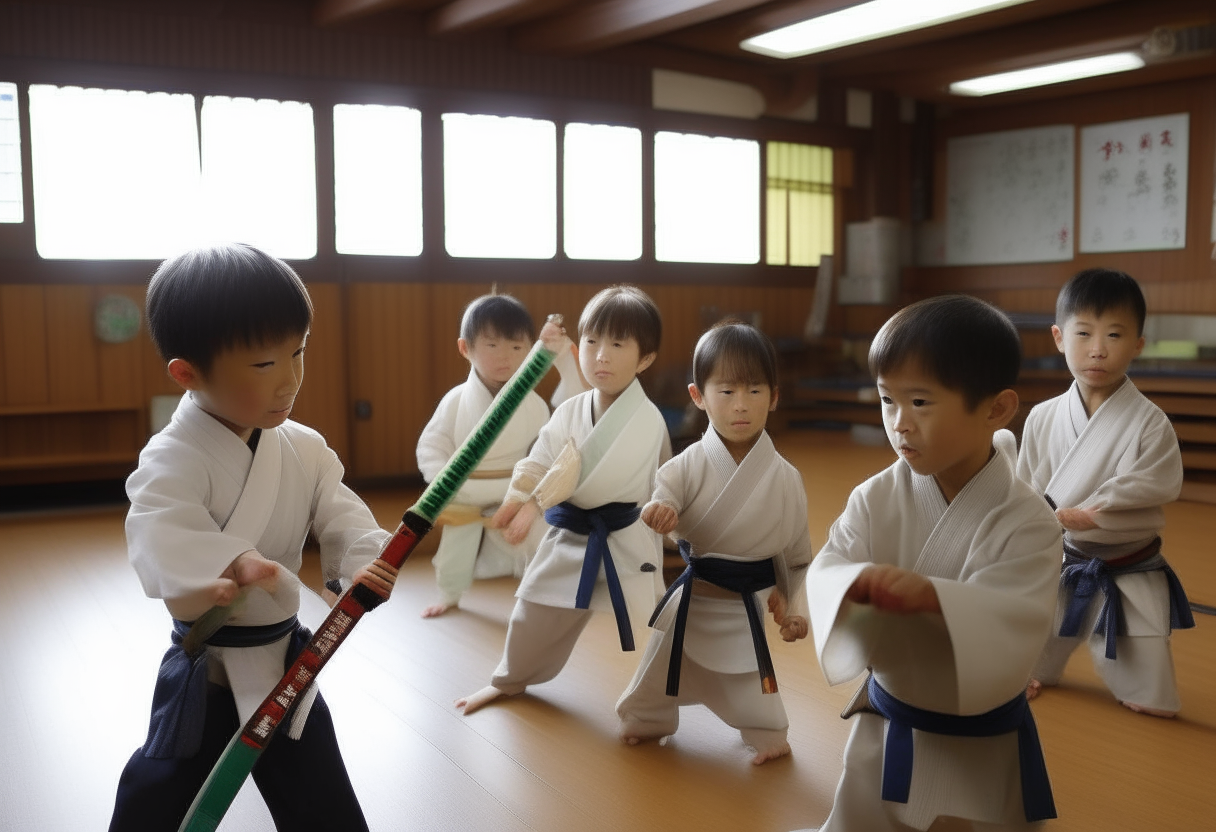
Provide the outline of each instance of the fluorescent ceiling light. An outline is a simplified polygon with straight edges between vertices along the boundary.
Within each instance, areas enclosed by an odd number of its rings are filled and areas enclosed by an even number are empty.
[[[970,96],[981,96],[1132,70],[1143,68],[1145,61],[1135,52],[1122,52],[1039,66],[951,83],[949,89],[952,94]]]
[[[798,57],[931,26],[1005,7],[1024,3],[1030,0],[872,0],[867,2],[781,28],[744,40],[739,46],[745,50],[780,58]]]

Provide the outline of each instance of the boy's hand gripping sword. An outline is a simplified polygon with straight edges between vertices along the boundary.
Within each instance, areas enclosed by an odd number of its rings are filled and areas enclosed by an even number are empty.
[[[179,832],[213,832],[280,724],[288,717],[299,698],[364,614],[387,600],[387,594],[369,584],[356,583],[341,596],[313,638],[243,728],[233,738],[210,773],[179,827]],[[418,500],[404,515],[398,528],[377,558],[397,570],[430,529],[442,510],[480,462],[520,404],[550,368],[556,356],[538,341],[521,367],[506,384],[476,428]],[[560,324],[560,316],[550,316],[550,320]]]

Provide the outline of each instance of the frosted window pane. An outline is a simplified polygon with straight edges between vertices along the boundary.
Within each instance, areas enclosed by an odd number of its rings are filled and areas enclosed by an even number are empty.
[[[311,105],[302,103],[208,96],[202,105],[202,188],[207,238],[212,241],[242,242],[254,245],[279,258],[304,259],[316,256],[317,238],[314,125]]]
[[[419,110],[397,106],[362,105],[335,105],[334,111],[335,214],[336,250],[344,254],[416,256],[422,252],[421,122]]]
[[[634,260],[642,255],[641,188],[641,132],[636,128],[572,123],[565,127],[563,158],[564,162],[564,248],[567,256],[576,259]]]
[[[460,257],[533,258],[552,258],[556,252],[556,128],[552,121],[449,113],[443,115],[444,141],[445,245],[448,254]]]
[[[738,263],[758,263],[760,254],[760,183],[759,144],[755,141],[708,137],[659,131],[655,136],[655,259],[664,261]]]
[[[0,81],[0,222],[20,223],[24,221],[23,192],[21,174],[21,161],[17,87],[14,83]]]
[[[199,173],[197,133],[193,95],[32,85],[29,90],[36,251],[44,258],[100,259],[162,259],[188,247],[195,228]]]

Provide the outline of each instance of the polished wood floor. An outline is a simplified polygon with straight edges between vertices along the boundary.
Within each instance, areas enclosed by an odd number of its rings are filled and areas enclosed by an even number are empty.
[[[793,756],[755,768],[735,732],[701,709],[686,709],[678,733],[664,745],[624,746],[617,741],[613,705],[634,669],[635,656],[620,653],[611,620],[598,616],[558,679],[466,718],[455,711],[451,701],[484,685],[500,654],[515,584],[506,579],[475,584],[459,613],[424,621],[417,614],[433,597],[429,539],[407,565],[391,601],[365,619],[320,679],[331,705],[349,769],[373,830],[600,832],[711,830],[781,832],[820,823],[829,811],[849,725],[837,717],[853,685],[829,689],[818,670],[811,643],[772,644],[790,724]],[[48,832],[105,829],[119,771],[144,734],[156,666],[167,642],[168,617],[161,604],[145,598],[125,558],[121,506],[0,517],[0,830]],[[1176,721],[1135,715],[1117,705],[1096,680],[1087,655],[1075,655],[1061,688],[1049,691],[1034,705],[1062,818],[1047,827],[1066,832],[1216,830],[1216,618],[1199,616],[1198,627],[1173,638],[1184,709]],[[891,461],[890,449],[853,446],[844,434],[793,431],[777,436],[778,446],[805,473],[813,541],[818,546],[853,485]],[[1216,567],[1211,559],[1212,507],[1181,503],[1169,507],[1165,549],[1195,601],[1216,605]],[[269,830],[272,823],[256,792],[245,788],[220,829]],[[383,524],[391,528],[415,495],[407,490],[365,494]],[[304,616],[317,622],[325,610],[314,597]]]

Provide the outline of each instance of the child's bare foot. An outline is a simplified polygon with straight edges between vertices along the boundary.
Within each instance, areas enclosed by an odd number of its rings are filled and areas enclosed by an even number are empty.
[[[1120,704],[1134,712],[1164,718],[1174,718],[1177,712],[1158,709],[1140,705],[1125,701],[1121,701]]]
[[[753,765],[760,765],[768,761],[789,755],[791,752],[791,747],[788,742],[784,742],[758,751],[752,760]]]
[[[455,700],[455,706],[466,715],[471,714],[488,704],[505,695],[505,692],[493,686],[487,686],[472,695]]]
[[[422,612],[420,617],[427,618],[438,617],[450,610],[458,607],[457,603],[438,603],[426,607]]]
[[[1025,693],[1027,700],[1033,700],[1041,693],[1043,685],[1039,680],[1031,679],[1027,685]]]

